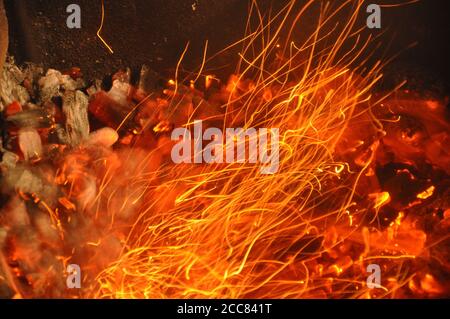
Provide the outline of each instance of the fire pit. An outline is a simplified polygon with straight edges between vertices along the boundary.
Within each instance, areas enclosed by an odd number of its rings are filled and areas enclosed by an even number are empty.
[[[450,129],[447,90],[416,83],[413,78],[398,79],[372,31],[367,33],[365,1],[348,1],[338,7],[321,1],[288,1],[269,10],[266,3],[250,2],[247,20],[242,23],[246,33],[219,53],[212,52],[209,41],[201,42],[200,61],[195,68],[186,67],[193,61],[186,61],[195,42],[185,42],[168,73],[147,64],[125,66],[108,75],[104,69],[119,66],[114,62],[90,71],[68,60],[53,66],[6,57],[0,79],[1,142],[0,237],[0,298],[440,298],[449,296],[450,156],[448,149]],[[114,60],[114,45],[100,27],[91,38]],[[106,4],[99,0],[102,26],[107,23]],[[261,163],[276,163],[270,171],[261,170]],[[189,10],[198,11],[202,4],[195,1]],[[19,50],[13,37],[10,51]],[[0,27],[7,25],[0,13]],[[66,62],[75,66],[61,68]],[[261,132],[269,132],[267,141]]]

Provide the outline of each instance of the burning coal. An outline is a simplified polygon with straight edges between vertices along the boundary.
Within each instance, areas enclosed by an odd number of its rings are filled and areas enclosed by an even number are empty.
[[[361,39],[357,23],[362,1],[346,1],[337,11],[326,4],[320,9],[315,30],[302,42],[295,41],[293,32],[315,1],[308,2],[301,11],[295,12],[295,0],[271,18],[264,19],[254,2],[249,16],[260,20],[256,28],[249,27],[247,36],[233,46],[242,46],[236,72],[224,83],[205,71],[206,59],[198,71],[181,78],[181,57],[174,78],[161,87],[159,78],[144,66],[136,83],[132,83],[129,69],[114,74],[110,89],[98,82],[88,86],[77,68],[64,73],[31,65],[17,67],[11,58],[5,64],[0,80],[2,135],[0,235],[0,296],[12,298],[52,297],[77,298],[375,298],[441,297],[449,295],[449,180],[450,168],[448,111],[443,100],[427,99],[398,87],[391,92],[379,93],[374,88],[381,78],[382,62],[370,66],[365,59],[371,39]],[[177,142],[170,139],[173,128],[190,128],[195,120],[201,120],[204,128],[279,128],[278,170],[273,174],[260,174],[259,167],[248,161],[225,163],[173,163],[170,153]],[[67,265],[80,265],[81,289],[71,289],[66,285]],[[381,267],[381,283],[375,288],[367,283],[369,264]],[[352,12],[345,24],[334,25],[333,17],[348,6]]]

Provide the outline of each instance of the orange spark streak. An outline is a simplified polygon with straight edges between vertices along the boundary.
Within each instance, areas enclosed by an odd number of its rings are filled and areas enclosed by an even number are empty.
[[[104,0],[102,0],[101,3],[101,22],[96,34],[97,36],[105,46],[110,52],[112,55],[114,52],[113,50],[103,38],[101,35],[102,28],[103,28],[105,12],[104,5]]]

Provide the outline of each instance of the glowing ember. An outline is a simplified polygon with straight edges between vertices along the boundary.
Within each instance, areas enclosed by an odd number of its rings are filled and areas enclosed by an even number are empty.
[[[294,0],[275,16],[250,29],[252,18],[261,16],[256,3],[252,4],[247,37],[232,46],[242,46],[237,71],[224,84],[214,75],[201,73],[207,61],[206,53],[200,71],[180,80],[181,57],[174,77],[162,89],[149,89],[144,68],[139,83],[131,85],[129,71],[114,74],[112,88],[106,92],[96,85],[86,89],[78,71],[64,74],[54,70],[19,69],[11,61],[6,64],[2,77],[1,96],[9,104],[3,111],[9,127],[2,160],[2,209],[0,213],[0,285],[5,285],[6,297],[189,298],[342,298],[437,297],[449,294],[448,270],[449,264],[449,181],[450,157],[447,146],[450,132],[443,103],[414,97],[397,89],[396,95],[375,93],[375,85],[381,78],[381,61],[372,66],[365,61],[370,39],[362,39],[357,21],[363,1],[348,1],[337,10],[326,5],[322,6],[315,29],[304,41],[295,41],[294,28],[302,29],[301,21],[315,1],[310,1],[297,13]],[[279,169],[275,174],[261,174],[253,163],[174,164],[170,157],[173,144],[169,134],[176,127],[192,128],[196,120],[201,120],[204,127],[280,128]],[[70,264],[81,265],[81,289],[67,289],[65,272]],[[374,289],[367,285],[367,265],[379,264],[382,274],[380,286]],[[335,25],[334,20],[339,11],[351,6],[353,13],[344,24]]]

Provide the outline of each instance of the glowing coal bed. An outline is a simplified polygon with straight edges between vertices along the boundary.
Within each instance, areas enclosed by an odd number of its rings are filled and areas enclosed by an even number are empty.
[[[447,100],[403,89],[404,82],[386,92],[375,89],[382,76],[383,61],[371,65],[364,63],[369,41],[358,37],[357,16],[362,3],[357,0],[354,12],[345,23],[330,28],[330,19],[336,13],[324,7],[317,20],[317,29],[302,42],[293,42],[285,17],[296,16],[295,23],[301,25],[301,12],[294,12],[292,3],[271,20],[263,21],[234,46],[242,46],[239,64],[226,80],[206,72],[207,58],[196,73],[183,74],[181,56],[172,79],[162,79],[144,65],[135,81],[128,69],[113,74],[110,85],[97,81],[87,84],[78,68],[62,72],[30,64],[18,66],[8,57],[0,79],[2,145],[0,205],[0,298],[422,298],[449,297],[450,161],[450,127]],[[203,128],[279,128],[279,164],[276,172],[262,175],[257,162],[196,163],[175,163],[170,155],[177,141],[170,138],[175,127],[190,130],[201,120]],[[373,266],[381,271],[380,283],[373,287],[367,281]],[[79,266],[80,288],[70,287],[73,265]],[[259,12],[254,6],[250,16]]]

